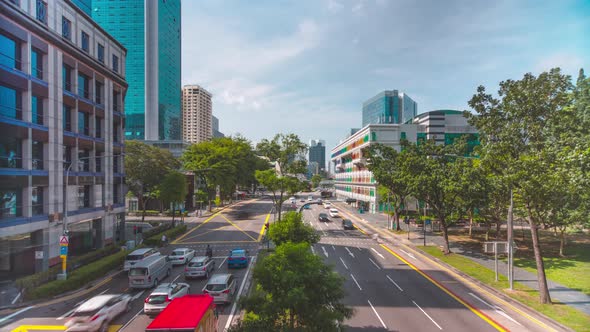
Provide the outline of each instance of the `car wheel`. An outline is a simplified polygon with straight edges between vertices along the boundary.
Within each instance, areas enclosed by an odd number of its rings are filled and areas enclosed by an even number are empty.
[[[100,326],[98,331],[101,332],[107,332],[108,330],[108,325],[106,321],[103,321],[101,325]]]

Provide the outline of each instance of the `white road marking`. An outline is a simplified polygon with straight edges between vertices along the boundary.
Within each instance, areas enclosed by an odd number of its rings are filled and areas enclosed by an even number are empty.
[[[4,317],[0,319],[0,323],[1,323],[8,320],[13,317],[14,317],[31,309],[35,307],[36,306],[29,306],[14,313],[10,315]]]
[[[86,301],[84,300],[83,300],[74,305],[74,308],[67,312],[61,316],[55,319],[58,320],[62,320],[71,315],[72,312],[76,310],[75,309],[83,303]],[[101,295],[108,290],[108,289],[99,294]]]
[[[368,302],[375,314],[378,318],[384,328],[387,329],[387,327],[376,310],[370,301],[368,299]]]
[[[373,264],[373,265],[379,269],[380,271],[381,269],[381,267],[370,258],[369,259]]]
[[[492,305],[488,303],[476,295],[470,292],[469,294],[473,297],[475,298],[489,307],[494,310],[499,314],[510,320],[515,323],[521,326],[523,325],[518,322],[511,317],[505,313],[503,309],[495,305]]]
[[[433,320],[415,301],[412,301],[416,306],[417,307],[434,323],[441,331],[442,329],[442,327]]]
[[[19,292],[16,297],[12,300],[11,304],[15,304],[16,302],[20,297],[22,293],[23,292]]]
[[[311,250],[314,255],[316,255],[316,254],[315,250],[313,246],[311,246]]]
[[[399,290],[403,292],[403,289],[393,280],[387,275],[386,276]]]
[[[362,252],[362,249],[359,247],[357,247],[358,250]]]
[[[99,295],[101,295],[105,293],[110,289],[108,288],[103,291],[104,292],[99,293]]]
[[[122,326],[119,330],[123,330],[133,322],[133,320],[143,312],[143,307],[139,312],[134,315],[126,324]]]
[[[176,281],[181,275],[180,273],[172,282],[172,283],[176,282]]]
[[[333,245],[331,246],[334,251],[336,251],[335,246]]]
[[[131,299],[131,301],[134,301],[140,297],[141,297],[144,292],[144,290],[142,290],[142,291],[134,295]]]
[[[411,254],[412,253],[409,253],[402,249],[399,249],[406,254],[408,256],[414,259],[416,259],[416,257]]]
[[[328,253],[325,248],[324,246],[320,247],[322,248],[323,252],[326,257],[329,257]]]
[[[360,291],[361,290],[362,292],[362,288],[361,287],[353,275],[354,274],[350,274],[353,280],[356,284]]]
[[[252,266],[255,264],[256,258],[257,257],[254,257],[248,266],[247,270],[244,276],[239,290],[237,295],[233,297],[237,300],[240,296],[244,288],[245,283]],[[229,316],[226,324],[224,328],[224,332],[228,329],[232,322],[237,306],[237,301],[234,300],[234,302]]]
[[[346,251],[348,252],[351,257],[355,258],[354,254],[352,253],[348,247],[345,247]]]
[[[345,268],[348,270],[348,267],[342,258],[340,258],[341,261]]]
[[[223,261],[221,263],[217,268],[218,270],[222,267],[224,263],[227,259],[227,257],[224,257]]]
[[[385,257],[375,249],[373,248],[371,248],[375,253],[383,259],[385,259]]]

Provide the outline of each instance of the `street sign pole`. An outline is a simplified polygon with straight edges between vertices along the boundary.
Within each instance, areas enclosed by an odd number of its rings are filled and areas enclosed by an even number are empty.
[[[498,279],[498,245],[497,247],[498,242],[494,242],[494,247],[495,265],[495,280],[497,283]]]
[[[514,207],[513,198],[513,191],[511,188],[510,193],[510,205],[508,211],[507,225],[508,257],[508,267],[509,289],[513,291],[513,278],[514,274],[513,263],[513,255],[514,251],[513,244],[513,205]]]

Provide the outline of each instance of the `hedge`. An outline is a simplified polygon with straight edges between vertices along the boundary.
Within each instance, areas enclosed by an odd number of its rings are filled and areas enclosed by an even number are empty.
[[[50,297],[83,287],[98,277],[106,275],[109,272],[122,266],[128,251],[120,251],[115,254],[103,258],[93,263],[81,267],[69,274],[67,280],[58,280],[52,281],[31,289],[25,292],[25,299],[32,300]]]
[[[162,223],[161,225],[145,231],[142,234],[142,238],[145,240],[158,234],[160,234],[172,228],[173,227],[173,223],[169,222],[165,223]]]
[[[154,235],[149,238],[145,240],[143,244],[147,246],[161,246],[161,240],[162,234],[165,234],[168,240],[169,241],[170,241],[182,234],[186,232],[187,228],[187,226],[185,225],[181,225],[168,230],[162,233],[155,235]]]
[[[172,211],[168,210],[165,210],[162,214],[160,211],[156,210],[146,210],[145,215],[146,216],[167,216],[172,217]],[[130,211],[129,215],[142,216],[143,211],[142,210],[139,210],[131,212]],[[175,210],[175,216],[179,218],[181,214],[180,210]],[[184,216],[188,216],[188,211],[184,211]]]

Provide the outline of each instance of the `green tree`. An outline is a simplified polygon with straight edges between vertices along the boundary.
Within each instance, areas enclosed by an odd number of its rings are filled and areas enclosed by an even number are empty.
[[[271,162],[275,162],[278,166],[279,175],[289,175],[304,174],[306,171],[306,161],[303,159],[296,158],[307,151],[307,145],[302,142],[296,134],[276,134],[272,140],[264,139],[259,142],[256,147],[257,152],[262,156],[268,158]]]
[[[321,175],[317,174],[314,174],[311,179],[312,186],[313,188],[317,188],[322,180],[322,179]]]
[[[275,253],[269,255],[255,265],[253,275],[253,279],[257,285],[255,290],[249,295],[240,299],[240,303],[247,313],[243,320],[230,330],[232,331],[339,331],[339,325],[343,320],[352,316],[352,310],[340,302],[344,296],[343,281],[345,279],[324,263],[321,258],[311,253],[309,243],[286,243],[277,247]]]
[[[272,193],[271,199],[273,200],[273,204],[278,215],[278,220],[281,221],[282,209],[283,203],[287,200],[287,196],[295,193],[301,190],[303,183],[294,177],[286,175],[282,176],[277,175],[275,169],[269,169],[264,171],[256,170],[255,175],[257,181]]]
[[[279,223],[274,223],[270,228],[268,233],[269,237],[277,246],[287,242],[295,242],[293,243],[305,242],[311,244],[317,243],[319,241],[320,237],[313,227],[304,223],[301,214],[293,211],[285,213],[283,220]]]
[[[538,231],[539,225],[548,224],[553,217],[551,213],[560,203],[556,196],[560,182],[557,169],[561,164],[555,150],[550,147],[556,143],[554,127],[566,115],[571,103],[571,92],[572,86],[570,77],[562,74],[558,67],[548,72],[542,73],[537,77],[528,72],[521,80],[508,80],[501,82],[497,98],[487,93],[483,86],[478,87],[477,92],[469,102],[470,107],[478,114],[470,119],[479,131],[485,157],[484,162],[494,164],[499,173],[507,179],[511,188],[518,194],[519,202],[526,213],[530,228],[537,271],[540,299],[540,303],[552,303],[548,290]]]
[[[168,172],[179,167],[179,161],[167,150],[162,149],[137,141],[127,141],[125,148],[125,157],[124,161],[126,176],[126,182],[130,190],[138,200],[140,208],[142,209],[142,222],[144,221],[147,202],[155,195],[161,180]]]
[[[185,175],[177,171],[170,171],[164,178],[160,186],[160,198],[165,202],[172,204],[172,211],[173,223],[175,220],[175,215],[176,205],[183,202],[186,197],[188,192],[188,188],[187,181]]]

